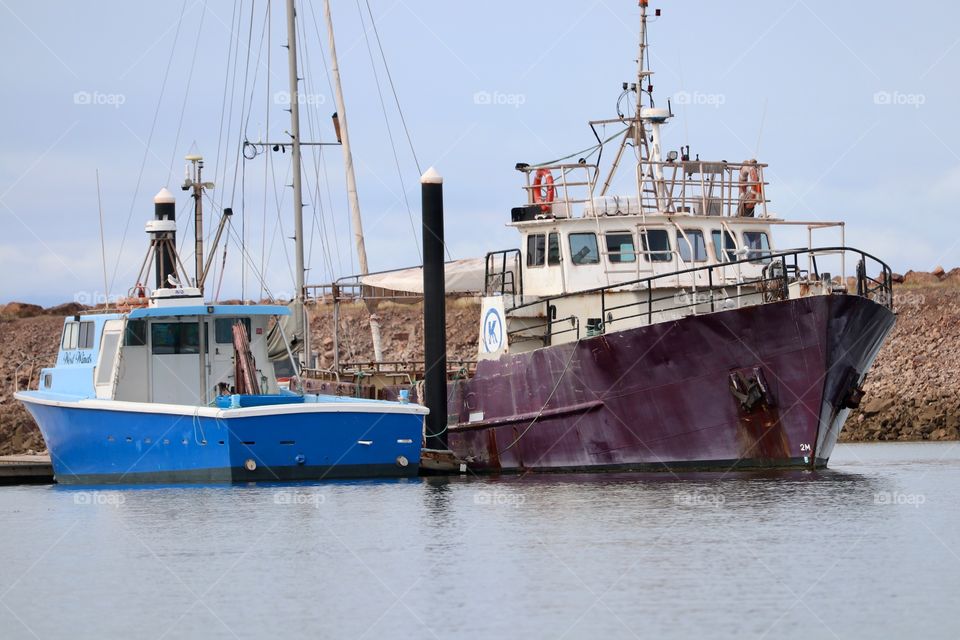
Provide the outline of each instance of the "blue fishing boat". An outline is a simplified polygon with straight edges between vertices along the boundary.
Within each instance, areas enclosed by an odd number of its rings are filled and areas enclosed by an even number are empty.
[[[179,286],[179,259],[175,257],[174,198],[164,189],[155,200],[156,219],[147,223],[152,245],[143,269],[156,262],[156,288],[149,292],[141,283],[114,310],[66,317],[56,365],[41,371],[37,389],[16,393],[38,423],[49,450],[58,483],[282,481],[350,477],[408,476],[417,474],[420,457],[423,419],[428,409],[416,404],[294,393],[279,384],[269,350],[277,335],[290,360],[295,358],[282,328],[292,312],[286,305],[206,305],[199,288]]]
[[[58,483],[208,482],[313,480],[335,478],[415,476],[419,470],[426,408],[421,405],[304,393],[299,372],[311,366],[310,336],[305,308],[303,204],[301,180],[295,14],[292,0],[287,1],[291,90],[291,148],[297,293],[290,305],[258,304],[225,305],[205,301],[204,288],[214,254],[233,211],[224,207],[212,249],[204,262],[203,200],[213,184],[202,180],[203,158],[188,154],[187,174],[182,187],[194,200],[195,277],[191,281],[177,251],[176,198],[165,188],[154,198],[154,217],[145,224],[150,243],[136,283],[115,306],[66,318],[55,366],[41,370],[37,389],[15,393],[37,422],[48,447]],[[289,384],[279,382],[275,362],[289,363]]]

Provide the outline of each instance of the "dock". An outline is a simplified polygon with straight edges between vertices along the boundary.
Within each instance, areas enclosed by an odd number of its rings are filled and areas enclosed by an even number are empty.
[[[52,484],[54,480],[54,474],[49,454],[39,455],[22,455],[0,456],[0,485],[27,484]]]

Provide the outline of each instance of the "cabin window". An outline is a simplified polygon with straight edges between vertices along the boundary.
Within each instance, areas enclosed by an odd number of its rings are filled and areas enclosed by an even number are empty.
[[[84,321],[79,323],[79,328],[78,349],[92,349],[94,342],[94,329],[95,323],[92,321]]]
[[[636,261],[636,257],[634,241],[632,234],[628,232],[614,232],[612,233],[606,233],[605,238],[609,259],[611,263],[632,263]]]
[[[146,320],[129,320],[126,325],[124,337],[124,346],[146,346]]]
[[[680,258],[685,262],[705,262],[707,259],[707,254],[703,231],[694,229],[684,229],[682,233],[679,229],[676,233],[676,237]]]
[[[101,354],[100,361],[97,367],[95,384],[100,385],[104,385],[112,383],[114,374],[114,366],[117,348],[120,338],[120,331],[105,331],[101,347]]]
[[[561,261],[560,242],[559,233],[554,232],[549,234],[548,240],[547,263],[551,266],[559,265]]]
[[[84,349],[92,349],[94,341],[94,333],[95,323],[92,321],[86,321],[80,322],[72,321],[65,323],[61,345],[63,350]]]
[[[248,339],[251,339],[251,323],[249,318],[217,318],[215,321],[215,338],[217,343],[222,344],[232,344],[233,340],[232,328],[235,323],[239,320],[243,322],[246,328]]]
[[[64,326],[61,348],[67,350],[76,349],[78,342],[78,322],[67,322]]]
[[[599,264],[599,252],[597,238],[594,233],[573,233],[569,235],[569,240],[572,262],[576,265]]]
[[[714,251],[718,261],[723,262],[732,262],[737,260],[736,249],[737,249],[735,237],[727,231],[713,230],[711,233]]]
[[[545,265],[545,234],[534,234],[527,237],[527,248],[526,265],[529,267],[537,267]]]
[[[160,322],[151,324],[151,341],[152,353],[156,355],[183,354],[199,354],[199,337],[198,324],[194,322],[185,323],[171,322]]]
[[[671,249],[669,235],[666,230],[658,229],[648,230],[641,233],[642,246],[648,262],[667,262],[671,261]]]
[[[744,243],[748,250],[747,257],[751,262],[758,263],[768,263],[771,261],[769,240],[766,232],[759,232],[745,231],[743,234]]]

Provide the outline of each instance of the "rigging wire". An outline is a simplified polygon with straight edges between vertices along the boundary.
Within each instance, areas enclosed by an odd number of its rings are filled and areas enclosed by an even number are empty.
[[[397,92],[389,68],[370,5],[369,0],[365,0],[370,19],[386,73],[397,108],[410,149],[413,158],[418,171],[418,179],[423,172],[419,163],[399,100]]]
[[[323,163],[324,183],[326,187],[328,205],[335,238],[339,238],[336,223],[335,209],[333,205],[331,184],[326,163]],[[333,96],[335,93],[333,88],[329,70],[330,68],[324,47],[322,45],[320,48],[323,65],[325,71],[329,94]],[[312,20],[317,37],[317,41],[322,43],[323,40],[314,8],[312,3],[309,3]],[[353,251],[347,251],[350,262],[350,273],[356,273],[356,269],[355,256]],[[344,271],[343,266],[343,261],[340,252],[340,242],[335,242],[336,249],[341,273]]]
[[[564,157],[549,161],[530,165],[531,167],[536,168],[557,164],[569,159],[579,156],[589,158],[605,144],[624,134],[629,127],[628,127],[621,130],[597,144]],[[586,153],[586,157],[582,155]]]
[[[203,23],[207,7],[206,1],[204,0],[198,24],[197,33],[195,40],[194,49],[187,78],[186,87],[182,104],[169,167],[166,183],[169,185],[172,175],[175,158],[181,132],[187,104],[190,94],[190,89],[198,52],[199,48],[200,38],[202,34]]]
[[[135,189],[121,241],[109,288],[113,290],[122,255],[123,249],[138,197],[144,170],[155,130],[165,89],[176,50],[183,19],[187,6],[187,0],[184,0],[177,23],[175,34],[163,79],[149,135],[146,143]]]
[[[367,50],[382,111],[394,160],[401,191],[418,255],[418,259],[422,261],[422,257],[419,238],[417,234],[407,192],[404,183],[398,156],[380,83],[373,55],[367,28],[366,27],[360,1],[356,2]]]
[[[309,189],[309,173],[305,172],[303,177],[308,187],[307,192],[311,197],[312,228],[311,232],[308,264],[312,265],[313,247],[313,239],[319,226],[322,257],[330,279],[334,279],[334,272],[330,248],[331,244],[325,218],[322,199],[320,195],[319,165],[323,158],[322,153],[323,147],[311,146],[314,166],[315,189]],[[306,25],[301,21],[300,23],[304,57],[304,71],[303,78],[305,95],[309,96],[313,95],[313,85],[306,70],[312,67],[310,60],[310,51],[306,34]],[[322,135],[320,134],[319,117],[315,110],[309,108],[305,110],[307,117],[307,126],[312,140],[322,142]],[[309,100],[307,106],[312,105]]]
[[[266,74],[265,119],[265,132],[266,140],[269,141],[270,135],[270,115],[272,98],[271,91],[272,31],[272,13],[268,0],[266,12],[267,51]],[[260,257],[260,272],[266,272],[266,236],[269,168],[269,164],[264,162],[263,189],[263,198],[261,228]],[[261,283],[259,294],[260,299],[263,299],[264,293],[263,283]]]

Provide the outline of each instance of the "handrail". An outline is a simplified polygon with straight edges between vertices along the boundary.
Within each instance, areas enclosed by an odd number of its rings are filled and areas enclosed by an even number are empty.
[[[512,312],[521,309],[572,297],[595,293],[605,293],[613,289],[621,289],[628,287],[646,285],[647,290],[652,290],[651,283],[657,280],[677,277],[684,274],[707,271],[712,280],[713,270],[757,262],[757,256],[738,260],[700,266],[598,287],[541,298],[511,307],[508,311]],[[869,277],[865,278],[877,283],[886,295],[885,306],[892,310],[893,306],[892,295],[892,272],[887,264],[871,254],[853,247],[832,246],[807,249],[797,249],[781,252],[763,251],[761,258],[766,262],[801,255],[815,255],[826,251],[853,252],[860,255],[862,261],[868,258],[881,265],[884,282],[879,282]],[[865,290],[871,294],[874,290]]]
[[[33,379],[34,373],[40,373],[35,370],[35,363],[39,361],[48,360],[56,360],[58,352],[54,351],[46,354],[31,357],[24,360],[19,364],[15,370],[13,384],[13,392],[16,393],[20,391],[20,373],[23,368],[28,365],[30,366],[29,373],[26,384],[25,390],[29,390]],[[45,367],[41,366],[41,370]]]
[[[512,248],[503,250],[488,252],[485,257],[484,294],[488,296],[496,292],[502,296],[508,294],[523,297],[523,283],[522,278],[523,274],[522,255],[520,249]],[[500,266],[493,265],[491,270],[491,259],[495,264],[499,256]],[[512,255],[513,265],[508,267],[508,260]],[[500,291],[495,291],[498,286]]]

